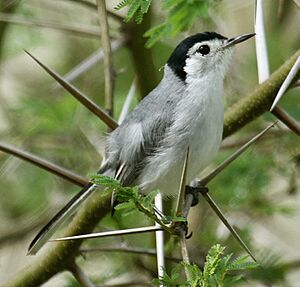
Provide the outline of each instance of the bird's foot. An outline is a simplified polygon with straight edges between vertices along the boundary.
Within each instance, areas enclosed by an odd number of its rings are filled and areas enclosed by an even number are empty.
[[[180,236],[183,232],[184,233],[186,238],[187,239],[191,238],[192,234],[193,233],[188,234],[188,222],[186,221],[177,221],[172,223],[171,228],[173,230],[173,234]]]
[[[191,194],[193,197],[192,203],[191,205],[192,207],[198,204],[199,200],[199,193],[208,193],[208,188],[203,186],[195,186],[197,187],[190,186],[186,186],[185,191],[186,194]]]

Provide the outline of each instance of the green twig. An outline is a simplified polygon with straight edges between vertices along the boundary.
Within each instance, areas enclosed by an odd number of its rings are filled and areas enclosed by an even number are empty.
[[[138,201],[136,201],[135,204],[138,210],[143,213],[149,218],[158,223],[162,228],[170,233],[172,233],[172,229],[166,224],[164,218],[161,218],[157,216],[153,210],[150,210],[146,208]]]

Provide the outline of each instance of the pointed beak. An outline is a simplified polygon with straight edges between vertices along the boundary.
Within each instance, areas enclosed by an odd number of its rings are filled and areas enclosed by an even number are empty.
[[[240,35],[238,36],[227,40],[225,44],[222,48],[224,49],[228,48],[237,44],[245,41],[253,37],[254,35],[255,37],[255,33],[248,33],[250,34],[246,34]]]

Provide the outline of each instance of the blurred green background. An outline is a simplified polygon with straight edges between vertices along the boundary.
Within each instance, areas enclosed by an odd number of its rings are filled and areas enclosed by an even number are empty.
[[[99,37],[81,36],[60,30],[4,22],[8,14],[13,22],[20,18],[30,21],[47,22],[81,28],[90,27],[97,28],[98,20],[96,10],[77,1],[45,0],[11,1],[4,0],[0,6],[0,69],[0,129],[1,141],[30,152],[84,176],[97,170],[102,160],[106,128],[99,120],[62,89],[25,53],[24,48],[63,76],[101,47]],[[300,253],[299,248],[299,178],[300,155],[299,138],[280,124],[258,143],[253,146],[209,185],[213,197],[257,256],[267,267],[266,272],[255,271],[248,274],[243,286],[299,286]],[[1,152],[0,159],[0,283],[4,282],[33,259],[26,256],[26,249],[35,232],[78,191],[78,187],[32,165]],[[223,0],[218,2],[209,12],[209,17],[197,20],[189,30],[174,37],[164,37],[145,53],[153,56],[156,74],[143,74],[151,83],[163,77],[161,69],[175,45],[186,36],[200,31],[213,30],[229,37],[253,31],[254,15],[254,1]],[[299,10],[293,1],[265,0],[264,5],[266,32],[271,72],[275,70],[299,48],[300,39]],[[138,281],[149,281],[156,276],[155,261],[146,256],[102,252],[98,252],[79,259],[80,264],[97,284],[126,282],[133,277]],[[217,242],[227,247],[226,251],[237,256],[244,252],[213,213],[204,201],[191,211],[190,222],[193,237],[188,241],[193,261],[201,264],[209,247]],[[237,47],[226,83],[225,99],[227,107],[251,93],[257,84],[257,73],[254,40]],[[117,120],[136,73],[136,68],[131,57],[139,57],[139,51],[134,52],[126,45],[114,52],[113,59],[116,75],[114,116]],[[72,83],[98,104],[103,106],[104,83],[103,62],[99,61]],[[243,143],[275,118],[270,114],[266,114],[225,141],[218,157],[209,169],[227,157]],[[139,235],[121,238],[92,240],[84,243],[85,247],[131,246],[147,248],[154,248],[153,236]],[[113,219],[109,216],[99,224],[99,229],[140,226],[149,222],[143,215],[135,214],[125,218],[117,214]],[[299,88],[289,91],[279,104],[300,122]],[[70,274],[62,273],[43,286],[78,286]],[[152,9],[152,26],[161,23],[168,13],[160,8],[160,1],[154,1]],[[110,16],[111,36],[115,39],[125,36],[124,24]],[[167,243],[169,255],[179,256],[179,250],[172,241]],[[109,9],[122,16],[126,15],[126,9],[115,12],[113,8],[119,1],[107,1]],[[138,102],[143,93],[138,89],[131,107]],[[171,269],[172,263],[168,262],[167,270]]]

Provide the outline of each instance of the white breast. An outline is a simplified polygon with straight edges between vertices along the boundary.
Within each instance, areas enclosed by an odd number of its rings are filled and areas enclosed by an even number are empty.
[[[222,98],[223,86],[222,81],[217,81],[218,84],[211,86],[207,86],[206,88],[202,89],[200,94],[194,95],[199,97],[201,94],[201,100],[195,104],[193,111],[195,118],[190,129],[192,132],[189,139],[189,145],[190,153],[188,171],[188,179],[191,180],[201,172],[212,160],[215,156],[219,148],[222,139],[224,111],[223,110],[223,103]],[[193,91],[199,91],[203,85],[197,82],[194,84],[199,86],[194,88],[190,94],[192,98]],[[197,104],[198,106],[198,117],[197,114]]]
[[[175,194],[178,190],[183,163],[187,148],[189,147],[189,157],[187,177],[188,181],[194,178],[207,166],[217,153],[222,139],[223,123],[223,104],[222,99],[223,83],[222,79],[213,79],[207,78],[196,79],[189,84],[186,91],[181,98],[173,112],[174,118],[174,122],[167,134],[163,147],[160,152],[153,156],[145,168],[139,179],[139,184],[143,190],[148,191],[159,189],[165,194]],[[207,83],[218,83],[214,85],[207,85]]]

